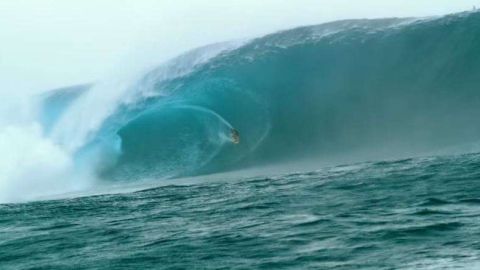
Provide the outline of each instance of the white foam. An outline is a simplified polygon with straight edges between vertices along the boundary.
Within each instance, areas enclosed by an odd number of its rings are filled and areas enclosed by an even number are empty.
[[[43,137],[40,125],[36,123],[32,123],[25,125],[14,125],[6,126],[0,129],[0,167],[0,203],[33,200],[39,197],[52,195],[77,190],[86,186],[89,181],[75,181],[76,177],[73,176],[74,166],[71,158],[65,151],[47,139]]]
[[[95,181],[93,173],[98,157],[89,157],[88,166],[76,164],[74,157],[77,151],[94,137],[106,119],[117,111],[118,106],[135,102],[139,99],[152,95],[152,85],[160,80],[164,80],[186,75],[202,64],[226,50],[233,49],[244,43],[239,43],[220,44],[195,50],[166,63],[154,72],[154,76],[150,78],[143,78],[150,67],[144,63],[119,65],[116,71],[95,84],[89,91],[78,99],[61,117],[53,129],[50,136],[46,136],[37,120],[36,105],[25,96],[13,94],[2,98],[0,106],[0,177],[0,203],[28,201],[69,193],[83,191],[94,185]]]

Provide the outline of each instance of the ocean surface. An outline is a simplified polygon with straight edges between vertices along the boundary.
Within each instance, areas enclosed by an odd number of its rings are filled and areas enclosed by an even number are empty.
[[[480,12],[465,12],[440,17],[347,20],[287,30],[248,40],[213,44],[189,51],[157,66],[135,71],[128,69],[98,81],[49,91],[31,98],[26,119],[0,113],[0,269],[375,269],[480,269],[480,52]],[[238,132],[239,140],[231,136]]]
[[[456,156],[420,158],[332,167],[313,171],[228,180],[209,181],[207,175],[200,183],[179,185],[173,184],[135,192],[16,204],[0,205],[0,269],[281,269],[478,269],[480,265],[480,154]]]

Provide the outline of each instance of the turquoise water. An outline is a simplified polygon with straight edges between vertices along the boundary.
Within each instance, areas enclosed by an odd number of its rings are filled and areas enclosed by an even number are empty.
[[[0,269],[281,269],[477,269],[480,252],[480,198],[480,155],[470,155],[412,159],[332,167],[314,171],[213,182],[204,177],[199,183],[182,185],[169,185],[131,193],[4,205],[0,205]]]
[[[38,147],[31,159],[21,159],[10,175],[0,177],[0,269],[422,269],[480,269],[480,196],[480,146],[480,91],[480,12],[468,12],[441,17],[421,19],[350,20],[297,28],[246,41],[214,44],[190,51],[139,75],[109,78],[103,81],[51,91],[35,98],[37,136],[22,136],[22,130],[8,129],[11,146],[27,144]],[[239,130],[240,144],[232,143],[231,129]]]
[[[461,13],[433,19],[405,19],[349,20],[298,28],[268,35],[239,44],[215,44],[191,51],[141,75],[139,79],[121,88],[116,81],[54,91],[44,98],[40,118],[46,134],[68,148],[75,143],[81,146],[74,149],[76,163],[100,158],[91,168],[104,179],[130,182],[134,179],[179,177],[227,171],[234,169],[312,159],[335,164],[371,160],[379,160],[423,155],[478,142],[480,126],[474,124],[480,117],[480,95],[478,91],[478,79],[480,75],[480,13]],[[239,130],[242,143],[234,146],[229,139],[231,127]],[[102,124],[90,129],[94,120]],[[107,114],[101,110],[112,107]]]

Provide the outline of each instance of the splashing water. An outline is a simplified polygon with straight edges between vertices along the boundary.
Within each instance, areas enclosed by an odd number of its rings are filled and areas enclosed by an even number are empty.
[[[294,162],[301,167],[307,164],[326,164],[408,157],[437,153],[463,145],[478,145],[480,130],[479,125],[472,125],[478,117],[480,104],[476,87],[480,61],[476,52],[479,42],[479,13],[463,13],[450,16],[420,20],[408,19],[352,20],[298,28],[247,41],[216,44],[193,50],[155,67],[138,67],[124,70],[93,84],[51,91],[35,99],[40,105],[24,119],[11,121],[2,125],[3,152],[16,154],[2,165],[3,194],[14,194],[9,189],[23,183],[48,183],[56,188],[33,188],[22,193],[43,196],[71,186],[76,190],[81,183],[131,181],[150,179],[161,179],[224,172],[246,167],[279,165]],[[31,178],[31,173],[12,173],[14,166],[37,172],[36,163],[48,171]],[[241,133],[241,143],[235,144],[228,140],[232,127]],[[77,175],[88,175],[89,181],[75,180]],[[438,39],[448,34],[448,39],[439,45]],[[31,147],[37,151],[24,151]]]

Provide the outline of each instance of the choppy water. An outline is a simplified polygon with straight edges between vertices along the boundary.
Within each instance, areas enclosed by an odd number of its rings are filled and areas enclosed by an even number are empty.
[[[467,155],[411,159],[325,168],[315,171],[223,181],[209,181],[207,176],[200,183],[180,185],[171,184],[138,192],[16,204],[0,205],[0,269],[18,269],[478,269],[480,256],[480,154]]]
[[[117,76],[89,84],[52,91],[36,97],[25,108],[1,102],[14,110],[0,116],[0,270],[35,269],[480,269],[480,154],[479,140],[480,96],[478,79],[480,74],[480,12],[466,12],[437,18],[410,19],[350,20],[297,28],[242,42],[215,44],[191,51],[142,73]],[[239,131],[240,143],[232,143],[232,130]],[[379,162],[366,162],[372,160],[398,160]]]

